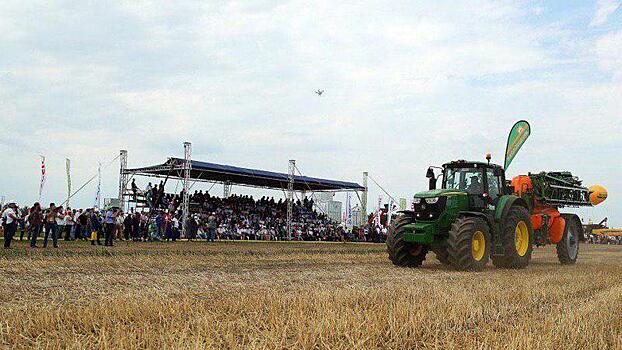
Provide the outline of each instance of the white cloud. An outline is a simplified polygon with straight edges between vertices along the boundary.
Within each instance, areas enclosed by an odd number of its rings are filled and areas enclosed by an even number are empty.
[[[613,73],[618,79],[622,78],[622,31],[611,32],[604,35],[597,40],[595,48],[596,54],[598,58],[600,67],[605,70]]]
[[[619,8],[620,4],[620,0],[597,0],[597,6],[596,11],[594,15],[590,24],[592,26],[599,26],[605,23],[611,14],[612,14]]]

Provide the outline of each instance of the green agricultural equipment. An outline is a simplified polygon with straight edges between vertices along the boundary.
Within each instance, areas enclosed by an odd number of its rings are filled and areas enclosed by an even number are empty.
[[[390,259],[395,265],[413,267],[420,266],[430,250],[434,252],[438,260],[459,270],[482,270],[490,260],[499,268],[524,268],[529,264],[534,245],[556,244],[558,259],[563,264],[574,264],[577,259],[580,241],[583,236],[583,228],[577,215],[571,214],[561,214],[558,209],[564,207],[592,206],[603,202],[607,197],[607,191],[601,186],[583,187],[582,182],[569,172],[545,172],[516,176],[510,181],[506,181],[506,171],[531,132],[530,124],[522,119],[512,127],[507,142],[504,167],[490,163],[490,154],[486,156],[487,162],[469,162],[462,160],[447,163],[440,167],[430,167],[425,175],[429,178],[429,190],[415,194],[412,210],[401,212],[390,226],[387,247]],[[440,190],[436,188],[438,177],[443,177]],[[433,169],[441,169],[441,174],[437,177]]]
[[[501,166],[490,163],[490,155],[487,162],[455,161],[444,164],[441,168],[430,167],[426,174],[430,181],[429,190],[415,194],[412,210],[400,212],[390,227],[387,245],[390,260],[396,265],[414,267],[421,265],[429,251],[433,251],[440,262],[450,265],[459,270],[482,270],[490,259],[495,266],[502,268],[524,268],[529,264],[534,245],[556,244],[558,257],[562,264],[574,264],[578,254],[578,242],[582,236],[582,227],[579,218],[573,214],[560,214],[557,208],[566,207],[589,206],[602,202],[607,195],[599,185],[592,190],[582,186],[581,181],[568,172],[547,172],[518,176],[507,182],[505,171]],[[435,189],[438,178],[442,178],[441,188]],[[437,177],[434,172],[435,168],[441,170],[441,174]]]

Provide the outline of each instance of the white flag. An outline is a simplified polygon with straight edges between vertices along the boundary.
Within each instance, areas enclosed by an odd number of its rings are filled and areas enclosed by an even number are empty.
[[[352,218],[351,197],[351,193],[347,193],[346,202],[346,226],[349,230],[350,229],[353,227]]]

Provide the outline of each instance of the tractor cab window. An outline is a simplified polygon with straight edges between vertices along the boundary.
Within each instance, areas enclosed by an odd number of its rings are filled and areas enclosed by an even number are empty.
[[[482,177],[483,176],[482,169],[478,168],[447,168],[445,171],[445,175],[443,184],[443,188],[448,189],[454,189],[466,192],[470,194],[483,194],[484,192]]]
[[[488,193],[491,199],[495,199],[499,197],[500,191],[501,186],[500,185],[501,180],[499,176],[495,175],[493,171],[489,169],[486,173],[487,182],[488,186]]]

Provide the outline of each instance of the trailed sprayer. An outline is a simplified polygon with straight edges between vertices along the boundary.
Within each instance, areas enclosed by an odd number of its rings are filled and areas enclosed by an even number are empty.
[[[560,264],[574,264],[578,258],[579,241],[583,239],[583,229],[578,215],[559,212],[562,208],[598,205],[607,198],[607,191],[601,186],[584,187],[580,180],[569,172],[543,172],[517,176],[508,180],[505,171],[530,133],[530,125],[525,121],[518,121],[512,129],[508,141],[504,167],[491,163],[489,154],[486,162],[457,160],[445,164],[441,167],[429,167],[426,175],[429,180],[429,190],[415,194],[412,210],[402,211],[391,224],[387,245],[390,260],[397,266],[417,267],[421,265],[429,251],[433,251],[440,262],[450,265],[459,270],[482,271],[490,259],[497,268],[524,268],[529,264],[534,246],[555,244]],[[438,179],[442,184],[437,190]]]

